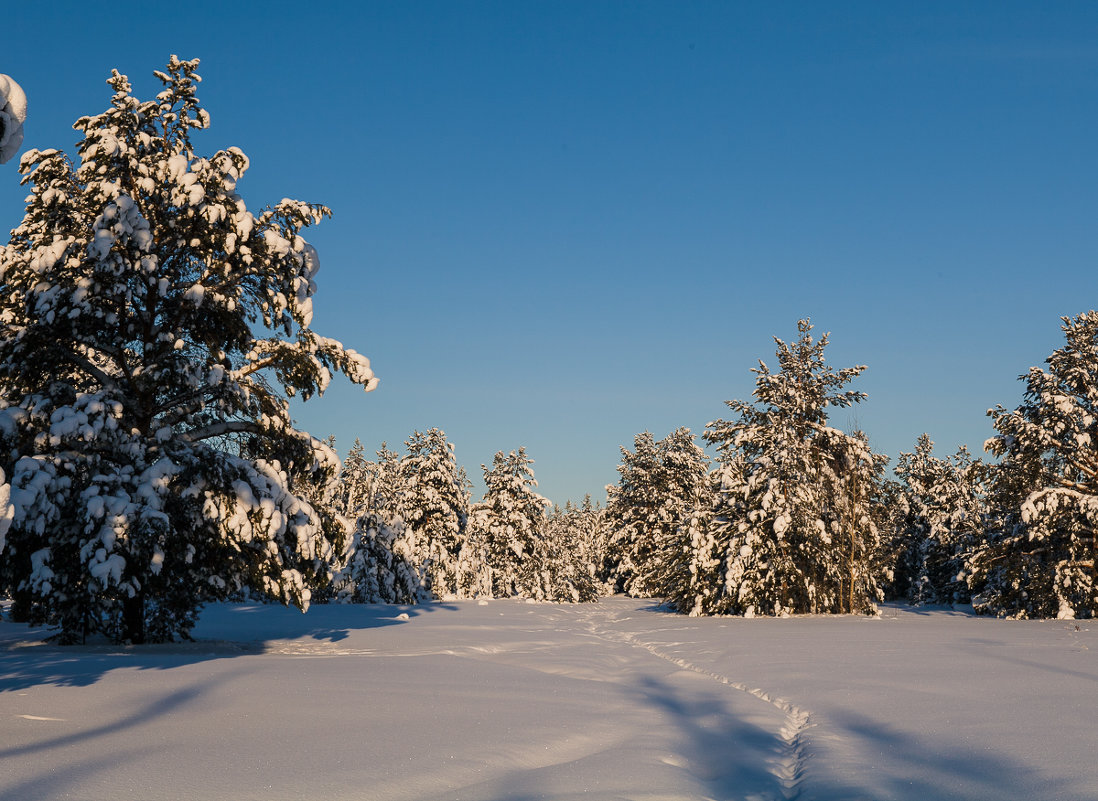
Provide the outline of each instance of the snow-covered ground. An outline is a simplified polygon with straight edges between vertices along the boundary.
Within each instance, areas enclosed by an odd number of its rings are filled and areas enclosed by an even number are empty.
[[[159,800],[526,799],[990,799],[1098,799],[1098,626],[1067,621],[1023,622],[976,618],[957,612],[886,607],[880,618],[693,619],[660,611],[649,602],[614,598],[577,606],[508,601],[439,603],[418,607],[316,606],[306,615],[274,606],[215,606],[206,611],[191,644],[126,648],[106,646],[54,647],[22,626],[0,622],[0,799]]]

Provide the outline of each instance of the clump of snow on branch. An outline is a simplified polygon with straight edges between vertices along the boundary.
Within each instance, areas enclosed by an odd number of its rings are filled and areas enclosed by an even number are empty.
[[[18,83],[7,74],[0,74],[0,163],[6,163],[16,154],[24,139],[24,124],[26,119],[27,101],[24,92]]]

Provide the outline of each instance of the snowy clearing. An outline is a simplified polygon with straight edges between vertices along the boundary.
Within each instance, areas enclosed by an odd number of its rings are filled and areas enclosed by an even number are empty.
[[[846,617],[772,619],[692,618],[661,612],[648,601],[613,598],[577,606],[509,601],[438,603],[416,606],[316,606],[306,615],[277,606],[223,605],[206,609],[192,643],[131,648],[101,645],[57,648],[23,626],[0,622],[0,799],[13,800],[300,799],[507,799],[912,799],[1098,799],[1098,732],[1092,722],[1098,669],[1098,630],[1083,621],[999,621],[948,611],[886,607],[880,618]]]

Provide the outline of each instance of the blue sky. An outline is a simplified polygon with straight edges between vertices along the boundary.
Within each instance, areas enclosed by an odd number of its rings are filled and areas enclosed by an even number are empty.
[[[894,458],[926,430],[944,455],[964,443],[977,452],[992,431],[985,410],[1019,403],[1023,387],[1016,377],[1060,345],[1059,317],[1095,308],[1098,285],[1098,3],[890,3],[513,2],[76,4],[20,4],[8,14],[0,69],[23,85],[29,100],[25,147],[73,147],[73,120],[106,108],[111,67],[129,75],[142,98],[158,90],[152,74],[173,54],[202,60],[200,97],[213,123],[194,143],[202,155],[236,144],[253,164],[238,188],[253,211],[287,196],[330,205],[335,216],[311,232],[322,259],[314,328],[370,356],[382,386],[367,396],[345,382],[297,409],[298,421],[315,435],[336,434],[341,453],[359,436],[368,449],[401,443],[414,429],[443,428],[474,480],[496,451],[527,447],[544,495],[561,504],[616,481],[621,448],[646,429],[661,437],[680,425],[697,431],[726,412],[723,400],[750,397],[757,359],[773,361],[773,336],[793,338],[801,316],[832,334],[829,363],[869,365],[856,387],[870,396],[854,413],[839,409],[832,422],[865,429],[876,449]],[[0,227],[18,225],[25,193],[12,162],[0,168]]]

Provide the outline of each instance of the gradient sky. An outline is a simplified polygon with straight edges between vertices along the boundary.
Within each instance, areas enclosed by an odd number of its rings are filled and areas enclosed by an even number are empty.
[[[322,260],[314,328],[369,356],[382,384],[368,396],[344,380],[295,411],[301,425],[319,437],[333,433],[343,454],[357,435],[368,449],[399,445],[414,429],[443,428],[481,493],[480,468],[497,451],[527,447],[544,495],[563,505],[616,481],[621,448],[646,429],[661,437],[680,425],[700,433],[730,398],[750,398],[758,358],[773,364],[773,335],[791,339],[802,316],[833,335],[827,358],[833,366],[869,365],[854,387],[870,394],[867,403],[832,415],[834,425],[863,427],[877,450],[895,457],[928,431],[943,456],[964,443],[978,453],[992,431],[986,409],[1021,401],[1019,375],[1061,345],[1060,319],[1098,306],[1098,3],[419,2],[210,3],[20,3],[6,13],[0,69],[22,84],[30,102],[24,147],[74,148],[73,120],[108,107],[110,68],[126,73],[143,99],[159,90],[152,73],[172,55],[201,59],[201,98],[213,125],[194,140],[202,156],[236,144],[252,159],[239,190],[253,211],[287,196],[327,204],[335,216],[310,232]],[[0,228],[19,224],[25,194],[13,162],[0,167]]]

